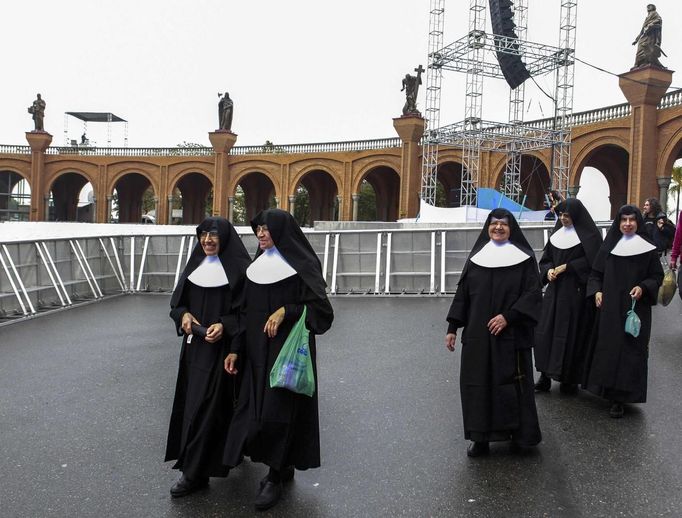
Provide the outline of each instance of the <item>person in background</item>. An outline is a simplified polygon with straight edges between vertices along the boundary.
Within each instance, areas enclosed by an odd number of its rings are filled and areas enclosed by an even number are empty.
[[[536,410],[531,349],[533,345],[533,331],[541,312],[542,294],[535,254],[510,211],[500,208],[492,210],[465,264],[447,317],[448,327],[445,339],[445,347],[452,352],[455,348],[457,330],[463,327],[460,378],[460,386],[465,438],[472,441],[467,451],[467,456],[476,457],[488,454],[490,441],[511,441],[512,452],[537,445],[542,439]]]
[[[682,213],[680,213],[671,249],[670,266],[673,270],[677,270],[678,262],[680,255],[682,255]]]
[[[654,231],[656,224],[657,215],[663,212],[662,207],[658,199],[653,197],[646,199],[642,207],[641,216],[642,214],[644,225],[644,229],[648,237],[653,241]]]
[[[557,217],[556,209],[557,205],[563,201],[563,198],[559,192],[555,190],[550,190],[547,194],[547,202],[549,210],[545,216],[545,221],[556,221]]]
[[[178,335],[183,337],[174,399],[168,434],[165,461],[177,460],[173,468],[181,471],[182,475],[170,491],[172,497],[183,497],[208,486],[209,477],[225,477],[229,471],[222,463],[222,455],[232,414],[233,402],[236,398],[235,381],[223,371],[223,360],[229,349],[231,340],[240,334],[238,321],[241,291],[250,257],[234,228],[225,218],[209,217],[196,228],[197,242],[172,294],[170,315],[174,322]]]
[[[671,248],[676,231],[675,225],[669,220],[663,212],[660,212],[657,216],[655,225],[653,229],[653,240],[659,254],[659,256],[665,257],[669,249]]]
[[[642,214],[636,206],[624,205],[619,210],[605,239],[596,256],[587,285],[587,296],[592,297],[598,310],[598,322],[595,335],[588,350],[583,388],[610,401],[610,415],[614,418],[624,417],[625,403],[642,403],[647,401],[648,348],[651,329],[651,307],[657,303],[659,288],[663,279],[663,271],[655,246],[646,234]],[[642,323],[637,337],[625,331],[625,322],[634,300],[635,304],[634,311]]]

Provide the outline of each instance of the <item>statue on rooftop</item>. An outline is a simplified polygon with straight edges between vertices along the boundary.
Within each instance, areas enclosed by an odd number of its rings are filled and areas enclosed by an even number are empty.
[[[665,68],[658,59],[662,55],[667,55],[661,50],[662,32],[662,19],[657,12],[655,4],[647,4],[647,14],[640,33],[632,44],[637,45],[636,60],[633,68],[636,68],[647,65],[653,65],[658,67]]]
[[[46,105],[45,101],[41,98],[41,94],[39,92],[36,99],[28,109],[28,113],[32,114],[32,116],[34,123],[34,131],[43,132],[44,130],[44,114]]]
[[[401,92],[405,90],[406,100],[402,110],[403,116],[408,115],[416,115],[420,116],[421,114],[417,109],[416,103],[419,86],[422,84],[421,77],[421,73],[425,71],[420,64],[419,66],[413,70],[418,73],[415,77],[407,73],[402,81],[402,87]]]
[[[219,114],[219,130],[225,130],[230,131],[232,122],[233,114],[233,102],[230,98],[228,92],[225,92],[219,102],[218,108]],[[221,95],[219,92],[218,94],[219,98]]]

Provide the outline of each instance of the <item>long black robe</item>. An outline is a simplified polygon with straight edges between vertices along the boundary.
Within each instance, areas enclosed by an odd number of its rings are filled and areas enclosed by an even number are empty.
[[[245,341],[233,343],[233,352],[238,353],[240,361],[239,370],[244,373],[238,404],[231,425],[225,450],[224,461],[227,466],[235,466],[240,463],[243,455],[249,456],[253,462],[261,462],[277,470],[290,466],[303,470],[320,466],[320,455],[318,401],[317,386],[313,398],[281,388],[270,388],[269,374],[286,338],[303,311],[303,306],[307,306],[306,325],[310,332],[309,343],[316,383],[317,377],[315,335],[323,333],[329,329],[333,320],[333,310],[326,296],[322,299],[312,291],[299,275],[295,275],[271,284],[258,284],[247,279],[245,289],[245,302],[242,313],[246,323]],[[269,339],[263,330],[269,316],[281,307],[285,307],[285,317],[275,337]]]
[[[531,258],[512,266],[491,268],[483,267],[469,261],[459,285],[447,317],[449,324],[448,333],[463,326],[460,378],[460,387],[466,439],[479,442],[511,440],[522,446],[533,446],[542,441],[535,404],[532,360],[533,330],[541,310],[541,288],[535,261]],[[498,336],[492,335],[487,327],[488,320],[501,313],[509,323]]]
[[[542,315],[536,331],[534,354],[536,369],[551,378],[564,383],[579,384],[582,380],[586,341],[594,319],[594,303],[586,299],[585,292],[591,266],[582,244],[578,244],[568,249],[557,248],[549,240],[539,264],[541,277],[543,284],[548,284],[543,298]],[[566,270],[550,283],[547,277],[549,270],[566,263]]]
[[[587,285],[587,295],[591,296],[598,292],[603,292],[602,306],[598,311],[598,321],[595,338],[590,348],[583,387],[607,399],[625,403],[643,403],[647,399],[648,346],[651,330],[651,306],[657,303],[658,290],[663,278],[663,273],[656,249],[642,254],[629,256],[619,256],[608,253],[603,260],[603,268],[593,269]],[[627,312],[631,307],[630,289],[639,285],[643,291],[641,299],[635,304],[635,310],[641,321],[640,335],[636,338],[625,332],[624,328]]]
[[[169,428],[165,461],[178,459],[173,468],[180,470],[191,479],[213,476],[227,476],[228,470],[222,463],[222,455],[232,414],[238,380],[225,372],[223,361],[229,351],[231,338],[239,332],[237,314],[230,314],[233,303],[231,285],[211,288],[198,287],[186,279],[178,305],[170,311],[179,335],[184,335],[181,349],[175,395]],[[181,329],[182,315],[188,311],[205,327],[222,321],[224,327],[222,339],[215,343],[208,343],[194,334],[190,344]]]

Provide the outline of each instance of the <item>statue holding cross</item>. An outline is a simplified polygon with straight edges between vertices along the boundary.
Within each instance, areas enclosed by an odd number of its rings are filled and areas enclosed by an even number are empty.
[[[417,96],[419,87],[422,83],[421,78],[421,74],[425,71],[421,64],[413,70],[418,73],[415,77],[407,73],[402,81],[402,87],[401,92],[405,90],[406,100],[402,110],[403,116],[410,115],[417,115],[421,116],[421,114],[417,109]]]

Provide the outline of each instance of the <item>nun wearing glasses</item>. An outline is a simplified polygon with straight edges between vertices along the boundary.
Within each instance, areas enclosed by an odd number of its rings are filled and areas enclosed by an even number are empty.
[[[231,223],[224,218],[208,217],[196,228],[196,235],[198,240],[172,294],[170,315],[178,335],[183,337],[175,393],[168,434],[165,461],[176,460],[173,468],[181,471],[182,475],[170,490],[172,498],[183,497],[208,486],[209,477],[226,477],[229,470],[222,464],[222,456],[236,396],[236,383],[234,378],[226,374],[223,368],[223,359],[230,349],[230,342],[239,335],[239,309],[246,268],[250,263],[250,257]]]
[[[233,342],[233,349],[225,359],[225,370],[231,374],[243,374],[239,400],[228,436],[223,463],[230,467],[238,465],[244,456],[269,467],[268,473],[260,482],[254,504],[259,512],[276,505],[282,495],[284,483],[293,479],[294,469],[303,470],[320,467],[319,419],[317,389],[311,397],[284,389],[270,386],[269,375],[288,335],[306,310],[305,325],[309,332],[309,349],[316,381],[317,377],[315,336],[324,333],[331,327],[334,315],[326,293],[326,286],[319,259],[292,215],[280,209],[268,209],[258,214],[250,224],[258,240],[258,248],[254,262],[248,268],[242,312],[246,330],[242,340]]]
[[[500,208],[492,210],[464,266],[453,301],[447,316],[448,328],[445,338],[445,347],[454,352],[458,328],[464,328],[461,337],[461,349],[460,388],[465,438],[471,442],[467,451],[468,457],[479,457],[489,454],[489,442],[509,441],[512,453],[522,452],[542,441],[535,402],[531,347],[534,343],[534,328],[540,315],[542,298],[539,272],[534,253],[511,212]]]

